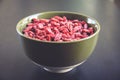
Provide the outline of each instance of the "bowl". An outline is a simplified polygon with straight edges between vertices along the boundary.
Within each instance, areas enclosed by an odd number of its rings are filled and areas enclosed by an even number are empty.
[[[19,21],[16,27],[17,32],[21,38],[22,45],[24,49],[26,55],[31,61],[40,66],[44,69],[51,72],[60,73],[64,73],[69,71],[85,62],[90,56],[92,53],[96,45],[98,37],[100,30],[100,26],[98,22],[93,18],[81,13],[74,12],[62,11],[48,11],[50,12],[45,12],[34,14],[24,18],[23,19]],[[25,36],[22,32],[24,28],[25,28],[27,23],[31,22],[31,19],[36,18],[40,19],[41,18],[50,18],[54,16],[65,16],[70,19],[76,19],[85,21],[89,24],[88,25],[94,28],[95,32],[94,34],[86,38],[81,39],[76,41],[66,41],[62,42],[48,41],[42,41],[30,38]]]

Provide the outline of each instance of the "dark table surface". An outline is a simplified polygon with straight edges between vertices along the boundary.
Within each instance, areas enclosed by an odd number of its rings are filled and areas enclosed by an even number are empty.
[[[120,80],[120,34],[119,36],[120,28],[120,0],[0,0],[0,80]],[[71,11],[83,13],[93,17],[98,20],[101,25],[101,31],[100,33],[98,42],[96,47],[93,53],[87,61],[82,65],[65,74],[58,74],[47,72],[42,69],[34,64],[26,57],[20,42],[18,35],[16,31],[16,25],[18,21],[24,17],[37,13],[47,11],[52,11],[54,10]]]

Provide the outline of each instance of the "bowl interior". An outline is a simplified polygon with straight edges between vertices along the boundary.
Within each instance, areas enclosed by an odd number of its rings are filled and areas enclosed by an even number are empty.
[[[35,18],[40,19],[44,18],[47,19],[48,19],[54,16],[62,16],[60,17],[65,16],[67,17],[67,18],[71,20],[76,19],[80,20],[81,21],[85,21],[89,24],[88,25],[94,28],[95,32],[94,34],[98,33],[100,29],[100,26],[98,22],[94,19],[86,15],[79,13],[72,12],[62,11],[52,11],[50,12],[45,12],[32,15],[29,16],[21,20],[17,25],[17,31],[20,35],[24,36],[22,32],[25,27],[26,27],[27,23],[31,22],[31,19]]]

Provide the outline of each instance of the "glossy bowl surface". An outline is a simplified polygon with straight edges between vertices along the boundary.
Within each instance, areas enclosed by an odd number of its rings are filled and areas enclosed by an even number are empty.
[[[45,12],[34,14],[24,18],[17,23],[16,29],[20,37],[21,37],[22,43],[23,46],[27,56],[33,61],[38,64],[43,66],[52,67],[67,67],[79,64],[86,60],[90,56],[94,49],[96,45],[98,37],[98,35],[100,31],[100,26],[98,22],[95,19],[83,14],[74,12],[62,11],[51,11],[49,12]],[[30,22],[32,18],[50,18],[54,16],[65,16],[69,19],[74,19],[83,20],[85,21],[91,26],[95,29],[95,33],[92,35],[86,38],[81,39],[76,41],[57,42],[53,41],[42,41],[26,37],[27,36],[23,35],[22,31],[26,26],[26,24]]]

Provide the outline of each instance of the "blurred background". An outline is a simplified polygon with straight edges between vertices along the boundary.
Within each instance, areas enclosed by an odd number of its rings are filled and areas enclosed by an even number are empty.
[[[120,80],[120,49],[119,45],[120,37],[119,33],[120,31],[120,0],[0,0],[0,80]],[[98,43],[93,53],[89,59],[84,64],[69,72],[64,74],[56,74],[47,72],[32,63],[25,55],[25,53],[21,45],[18,35],[16,31],[16,25],[18,21],[27,16],[38,13],[48,11],[56,11],[69,11],[83,13],[92,17],[93,17],[100,23],[101,27],[101,31],[99,36]]]

